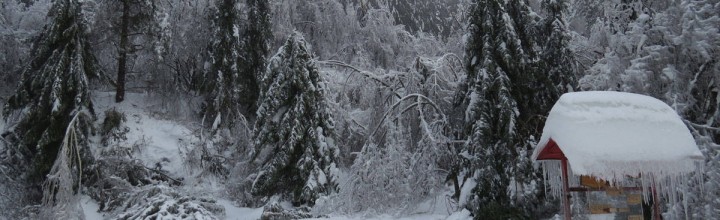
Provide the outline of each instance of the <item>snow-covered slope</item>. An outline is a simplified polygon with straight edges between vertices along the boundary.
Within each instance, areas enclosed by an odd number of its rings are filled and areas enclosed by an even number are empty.
[[[104,111],[113,109],[126,115],[127,120],[125,124],[130,129],[127,135],[127,144],[145,146],[134,153],[134,158],[141,160],[148,168],[157,168],[167,171],[170,176],[181,177],[189,175],[188,170],[184,168],[183,162],[188,151],[187,147],[188,143],[197,140],[191,129],[177,122],[156,117],[151,116],[152,114],[145,110],[154,101],[145,94],[135,93],[127,93],[125,102],[119,103],[114,102],[114,93],[99,93],[92,98],[100,121],[104,118]]]
[[[215,199],[225,210],[225,219],[240,220],[258,219],[262,213],[262,208],[244,208],[235,206],[224,193],[225,184],[210,178],[194,178],[195,172],[186,162],[190,152],[191,143],[198,141],[196,129],[187,121],[180,119],[171,119],[150,111],[154,105],[158,103],[153,97],[139,93],[127,93],[125,102],[119,103],[114,103],[114,93],[96,92],[93,98],[99,125],[105,117],[105,111],[113,109],[124,114],[127,120],[124,125],[129,129],[126,135],[127,140],[121,140],[121,145],[136,146],[132,153],[131,157],[140,161],[148,168],[162,170],[171,178],[183,180],[183,186],[173,186],[178,191],[188,195],[195,195]],[[106,213],[98,213],[99,203],[87,196],[83,196],[81,203],[85,213],[86,219],[106,219],[116,217]],[[91,148],[96,155],[104,146],[96,139]]]

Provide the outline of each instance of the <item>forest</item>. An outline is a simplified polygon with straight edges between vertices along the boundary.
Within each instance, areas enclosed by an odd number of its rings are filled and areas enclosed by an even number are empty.
[[[561,199],[551,193],[547,173],[532,157],[549,113],[562,94],[581,91],[618,91],[652,96],[670,106],[681,118],[703,155],[699,170],[683,178],[659,204],[663,219],[720,219],[720,0],[202,0],[0,0],[0,219],[484,219],[561,219]],[[589,219],[581,196],[572,196],[573,219]]]

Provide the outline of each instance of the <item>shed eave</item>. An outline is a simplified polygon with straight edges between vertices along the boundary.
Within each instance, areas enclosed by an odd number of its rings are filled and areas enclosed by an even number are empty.
[[[535,160],[539,161],[542,160],[567,160],[567,158],[555,141],[551,138],[550,138],[546,145],[542,147],[542,149],[535,159]]]

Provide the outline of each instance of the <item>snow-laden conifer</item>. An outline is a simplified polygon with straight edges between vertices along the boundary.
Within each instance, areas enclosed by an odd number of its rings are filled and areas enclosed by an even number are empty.
[[[15,166],[29,165],[29,180],[31,187],[39,187],[56,159],[70,122],[78,113],[87,111],[93,114],[93,106],[89,94],[89,78],[98,76],[98,68],[89,43],[86,38],[86,27],[81,0],[59,0],[54,2],[49,14],[51,18],[44,30],[35,40],[32,59],[23,71],[21,80],[14,95],[9,98],[3,113],[7,123],[7,129],[2,135],[17,147],[12,152],[20,152],[21,156],[13,160],[5,162]],[[85,149],[88,125],[82,116],[75,126],[78,131],[77,149]]]
[[[281,195],[295,204],[313,204],[318,197],[337,191],[337,166],[335,162],[339,152],[334,139],[334,123],[325,99],[325,84],[319,72],[302,36],[295,32],[270,60],[261,85],[262,90],[254,132],[254,161],[260,168],[254,181],[251,190],[254,195],[261,196]]]
[[[204,122],[216,129],[220,126],[227,128],[233,126],[235,119],[239,117],[241,108],[243,94],[247,93],[247,90],[257,90],[257,86],[253,89],[248,88],[250,84],[255,85],[255,78],[241,78],[240,73],[241,68],[245,65],[245,59],[241,42],[241,15],[240,6],[237,0],[216,0],[216,10],[212,19],[213,40],[211,42],[209,56],[211,65],[209,69],[206,73],[207,82],[204,91],[206,95],[202,111],[203,111]]]
[[[543,107],[536,104],[547,98],[540,96],[545,93],[538,84],[551,85],[549,77],[538,70],[536,46],[532,36],[534,21],[533,14],[525,1],[493,1],[475,1],[470,16],[470,33],[467,44],[466,55],[466,68],[468,76],[458,97],[464,100],[467,105],[465,113],[465,134],[468,135],[464,148],[460,150],[458,157],[464,178],[469,178],[478,184],[471,189],[472,196],[464,205],[477,216],[483,216],[490,219],[509,218],[525,218],[533,214],[538,192],[531,183],[537,178],[529,160],[527,151],[531,148],[526,121]]]

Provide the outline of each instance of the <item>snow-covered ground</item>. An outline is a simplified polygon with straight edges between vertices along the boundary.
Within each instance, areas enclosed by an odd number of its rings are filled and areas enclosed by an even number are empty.
[[[233,203],[224,191],[225,183],[211,178],[194,178],[194,171],[186,163],[189,143],[199,140],[193,127],[189,122],[175,119],[169,119],[148,110],[158,102],[146,94],[136,93],[127,93],[125,102],[119,103],[114,103],[114,93],[96,92],[93,98],[99,124],[104,119],[106,110],[113,109],[125,114],[127,120],[125,124],[129,129],[125,143],[130,145],[137,144],[143,148],[133,152],[133,157],[140,160],[149,168],[160,168],[167,171],[169,176],[176,178],[182,177],[184,184],[177,189],[191,195],[198,195],[215,199],[225,210],[227,220],[252,220],[259,219],[262,213],[263,208],[255,208],[239,207]],[[339,220],[371,219],[376,220],[392,219],[451,220],[470,219],[468,211],[452,213],[454,211],[443,195],[419,205],[414,213],[403,216],[398,216],[387,214],[361,214],[339,215],[330,214],[328,218],[320,218],[318,219]],[[88,196],[82,195],[81,200],[81,205],[84,211],[86,219],[101,219],[113,217],[98,212],[99,204]],[[103,147],[98,144],[95,148]],[[93,149],[96,153],[99,149]]]
[[[234,205],[232,201],[225,199],[220,199],[216,201],[225,208],[226,214],[226,220],[255,220],[259,219],[262,213],[263,209],[261,208],[254,208],[238,207]]]
[[[157,103],[154,99],[146,94],[136,93],[126,93],[126,101],[119,103],[115,103],[114,93],[96,92],[93,100],[100,124],[105,117],[105,110],[114,109],[126,115],[125,125],[130,129],[126,135],[127,139],[123,144],[143,146],[141,148],[133,152],[133,157],[141,161],[149,168],[165,170],[170,177],[183,179],[185,184],[179,189],[187,193],[215,199],[217,203],[225,208],[226,219],[237,220],[244,220],[259,219],[263,208],[245,208],[236,206],[222,194],[223,184],[216,180],[193,178],[194,171],[186,165],[186,161],[190,143],[198,139],[190,126],[179,120],[166,119],[161,116],[148,111],[149,107]],[[86,219],[103,219],[103,213],[97,213],[99,205],[88,196],[82,196],[82,206],[85,212]],[[96,144],[96,148],[102,147]]]
[[[127,144],[140,144],[146,146],[135,153],[134,157],[144,162],[146,167],[157,168],[168,171],[170,176],[188,176],[189,172],[185,167],[183,163],[188,150],[185,146],[196,139],[192,131],[185,126],[177,122],[153,117],[144,109],[153,102],[146,94],[132,93],[127,93],[125,102],[119,103],[115,103],[114,93],[97,93],[93,99],[98,117],[101,121],[104,117],[105,110],[114,109],[125,114],[127,121],[124,123],[131,129],[127,134]]]

